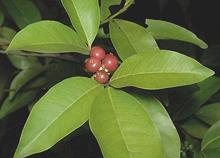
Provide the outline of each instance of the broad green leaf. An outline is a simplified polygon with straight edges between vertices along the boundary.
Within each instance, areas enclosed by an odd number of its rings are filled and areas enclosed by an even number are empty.
[[[218,149],[214,149],[208,150],[203,152],[204,158],[219,158],[220,152],[220,148],[216,148]]]
[[[2,11],[1,10],[0,8],[0,26],[3,24],[4,20],[4,15]]]
[[[30,25],[28,26],[24,29],[17,33],[17,34],[12,41],[8,49],[8,51],[15,50],[21,50],[37,52],[46,53],[57,53],[74,52],[78,52],[84,54],[88,54],[88,50],[85,43],[81,41],[78,35],[75,31],[59,22],[53,21],[42,21]]]
[[[3,104],[0,110],[0,119],[2,119],[9,115],[10,114],[24,107],[29,105],[30,104],[35,100],[37,96],[40,91],[41,90],[36,89],[36,87],[38,87],[43,86],[45,82],[45,78],[41,77],[34,81],[32,82],[34,83],[30,83],[27,87],[26,86],[27,90],[23,92],[21,92],[17,95],[16,96],[12,101],[10,98],[11,97],[7,97],[3,103]]]
[[[156,39],[169,39],[182,41],[194,44],[204,49],[208,48],[208,46],[205,42],[198,38],[195,34],[188,30],[182,27],[176,25],[172,23],[160,20],[147,19],[146,22],[146,23],[148,26],[147,31],[153,35]]]
[[[118,88],[130,86],[146,89],[154,90],[155,89],[161,89],[181,86],[188,85],[200,82],[213,75],[214,73],[213,71],[205,67],[195,60],[191,58],[181,54],[171,51],[163,50],[156,53],[139,54],[131,57],[124,61],[115,73],[111,79],[110,84],[115,87]]]
[[[69,16],[72,23],[77,32],[83,40],[87,43],[90,48],[97,34],[99,28],[100,20],[100,10],[98,0],[91,0],[82,2],[82,0],[62,0],[62,3]]]
[[[202,152],[198,151],[194,153],[193,158],[207,158],[205,154]],[[187,158],[188,158],[188,157],[187,156]]]
[[[23,69],[27,69],[33,67],[39,66],[41,65],[37,58],[35,57],[26,56],[16,55],[8,55],[8,57],[12,65],[18,69],[25,70]]]
[[[202,141],[202,149],[203,151],[211,149],[216,149],[218,148],[219,150],[220,146],[220,121],[219,121],[213,125],[208,131],[205,135]]]
[[[14,55],[8,55],[8,57],[13,66],[14,66],[19,69],[25,69],[35,66],[39,66],[40,64],[37,58],[35,57],[24,56]],[[8,45],[14,37],[16,34],[16,32],[15,31],[11,29],[6,27],[1,27],[3,28],[0,28],[0,45],[3,44]],[[20,53],[19,51],[17,52],[11,52],[14,53]],[[2,40],[3,43],[1,43]]]
[[[219,91],[220,87],[220,78],[216,77],[213,76],[202,82],[192,86],[183,88],[182,90],[180,89],[181,90],[174,91],[173,99],[171,99],[175,101],[174,106],[175,104],[175,112],[174,116],[176,120],[181,120],[186,118],[197,112],[199,110],[200,106],[207,102],[210,98],[212,96]],[[190,90],[194,88],[196,89],[194,90]]]
[[[101,12],[101,21],[103,21],[111,15],[110,8],[112,6],[116,5],[120,5],[121,1],[122,0],[101,0],[101,8],[100,6]]]
[[[177,131],[169,115],[166,110],[160,102],[155,98],[151,96],[139,96],[135,95],[136,99],[141,103],[143,108],[146,112],[146,114],[149,114],[151,118],[158,130],[159,130],[162,141],[163,146],[166,156],[166,158],[179,158],[180,156],[180,147],[181,149],[180,139]]]
[[[21,71],[13,80],[11,83],[10,89],[11,91],[9,94],[9,98],[12,99],[15,97],[15,96],[21,89],[23,87],[29,82],[33,79],[38,76],[42,73],[44,72],[44,68],[42,67],[32,67],[32,68]]]
[[[40,12],[33,2],[32,2],[29,0],[2,0],[2,1],[8,12],[12,17],[19,28],[21,29],[30,24],[41,20],[41,17]]]
[[[142,106],[135,98],[128,94],[124,92],[119,90],[115,90],[111,88],[106,88],[108,89],[103,90],[95,100],[90,114],[90,127],[98,142],[101,148],[104,157],[107,158],[146,158],[146,157],[153,158],[166,158],[163,150],[162,145],[161,139],[158,131],[154,125],[149,115],[143,110]]]
[[[209,104],[201,108],[196,114],[197,117],[201,120],[207,123],[208,124],[212,125],[218,121],[220,120],[220,103],[212,103],[214,104]]]
[[[186,120],[181,126],[185,131],[185,132],[194,137],[200,139],[202,139],[206,132],[208,131],[209,127],[210,126],[208,126],[199,120],[198,120],[194,118],[190,118]]]
[[[123,60],[135,54],[144,53],[148,53],[159,49],[152,35],[147,32],[145,28],[134,23],[128,21],[116,19],[110,22],[110,34],[111,40],[120,58]]]
[[[78,128],[82,125],[88,120],[89,116],[90,109],[94,99],[99,92],[102,88],[102,85],[98,84],[93,80],[88,78],[80,77],[75,77],[64,80],[53,87],[37,102],[33,108],[27,121],[22,132],[21,138],[14,157],[15,158],[27,157],[27,156],[47,150],[54,145],[63,138]]]
[[[16,33],[17,32],[12,29],[7,27],[0,27],[0,45],[4,46],[5,45],[9,45],[9,44],[15,35]]]

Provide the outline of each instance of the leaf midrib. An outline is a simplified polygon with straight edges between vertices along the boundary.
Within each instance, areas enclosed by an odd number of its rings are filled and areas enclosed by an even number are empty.
[[[22,153],[22,151],[24,151],[36,141],[34,140],[38,140],[36,139],[38,138],[53,124],[57,119],[58,121],[58,118],[64,114],[68,109],[72,107],[72,105],[76,103],[77,102],[88,93],[95,89],[96,88],[100,86],[101,85],[97,85],[91,88],[85,92],[77,99],[63,110],[56,118],[55,116],[55,119],[51,121],[51,123],[43,128],[41,132],[39,132],[39,133],[34,139],[33,138],[31,142],[26,145],[20,153]]]
[[[76,15],[78,16],[76,16],[80,23],[80,25],[86,38],[86,41],[88,45],[90,45],[89,38],[88,39],[87,34],[84,27],[83,28],[82,22],[77,9],[76,10],[76,6],[74,4],[73,0],[71,0],[71,1],[76,12]],[[72,20],[71,19],[71,21],[72,21]],[[74,24],[73,23],[73,25],[74,25]]]
[[[128,37],[126,33],[127,32],[123,30],[117,23],[118,22],[114,22],[118,27],[125,35],[125,36],[132,47],[136,54],[138,54],[138,52],[136,48],[133,44]]]
[[[152,27],[153,32],[149,31],[151,33],[155,36],[160,37],[156,39],[171,39],[171,40],[173,39],[179,41],[184,41],[189,43],[193,42],[192,43],[201,47],[202,47],[207,44],[202,40],[195,34],[189,30],[186,29],[186,28],[173,24],[169,22],[165,22],[168,24],[164,24],[165,28],[166,26],[171,24],[172,29],[176,30],[177,32],[178,30],[178,36],[185,35],[188,37],[182,36],[180,40],[178,37],[171,35],[173,37],[166,38],[166,34],[161,36],[160,34],[156,33],[154,29],[153,30],[152,25],[147,22],[147,24],[148,24],[151,29]],[[179,32],[179,29],[184,31],[187,34],[185,34],[181,32]],[[159,20],[155,20],[153,21],[163,22],[165,21]],[[172,31],[168,31],[171,33],[172,35]]]
[[[108,90],[107,90],[109,95],[109,99],[111,103],[112,107],[116,120],[119,130],[123,140],[123,142],[125,145],[128,152],[129,157],[132,158],[133,158],[133,157],[129,151],[129,148],[127,144],[126,145],[125,137],[122,131],[120,126],[120,122],[117,117],[116,112],[116,108],[115,110],[114,104],[110,90],[110,88],[108,88]]]
[[[57,42],[51,43],[53,42],[48,43],[42,42],[44,43],[30,44],[26,45],[22,45],[22,47],[17,47],[19,48],[23,48],[33,46],[37,46],[52,45],[61,45],[75,47],[85,50],[87,49],[85,48],[84,48],[78,45],[70,44],[63,42],[65,43],[59,42],[55,43]]]
[[[157,75],[162,74],[201,74],[199,73],[185,72],[184,73],[180,72],[149,72],[151,73],[145,72],[140,72],[142,73],[137,73],[133,74],[121,75],[123,76],[114,79],[113,77],[113,80],[110,81],[110,83],[114,82],[118,80],[120,80],[124,78],[137,76],[138,75],[142,75],[147,74],[145,75],[159,74]]]
[[[220,136],[218,136],[213,139],[209,141],[208,141],[206,145],[202,147],[202,151],[204,151],[206,147],[213,143],[219,139],[220,139]]]

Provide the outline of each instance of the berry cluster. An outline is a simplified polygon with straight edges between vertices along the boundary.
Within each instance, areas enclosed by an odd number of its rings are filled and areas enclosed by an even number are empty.
[[[104,84],[108,82],[110,74],[115,71],[118,67],[119,63],[118,58],[114,55],[112,53],[106,54],[105,50],[102,47],[96,46],[92,48],[90,52],[90,58],[86,59],[85,62],[85,67],[87,71],[94,74],[94,79],[98,82],[102,84]]]

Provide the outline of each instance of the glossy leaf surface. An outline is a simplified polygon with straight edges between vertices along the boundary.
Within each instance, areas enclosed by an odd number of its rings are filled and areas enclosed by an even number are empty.
[[[83,0],[62,0],[62,3],[69,16],[72,23],[77,32],[83,40],[87,43],[90,48],[97,34],[99,28],[100,20],[100,10],[98,0],[91,0],[87,1]]]
[[[88,54],[88,50],[85,43],[81,41],[78,35],[75,31],[68,27],[58,22],[52,21],[42,21],[30,25],[25,28],[19,32],[17,34],[12,41],[7,51],[12,50],[21,50],[37,52],[44,53],[58,53],[73,52],[77,52],[85,54]]]
[[[35,105],[32,110],[23,130],[18,147],[15,154],[14,158],[19,158],[24,157],[47,150],[54,145],[60,140],[78,128],[82,125],[88,120],[89,116],[90,109],[93,101],[102,88],[102,86],[98,84],[93,80],[88,78],[80,77],[74,77],[65,80],[59,83],[50,89]]]
[[[146,23],[148,26],[147,31],[153,35],[156,39],[167,39],[178,40],[188,42],[196,45],[204,49],[208,48],[208,46],[205,42],[198,38],[195,34],[188,30],[182,27],[176,25],[172,23],[160,20],[147,19],[146,22]]]
[[[115,73],[111,79],[110,84],[115,87],[118,88],[131,86],[140,88],[145,89],[152,89],[150,90],[168,88],[181,86],[188,85],[200,82],[213,75],[214,73],[213,71],[200,64],[200,63],[193,59],[184,55],[171,51],[164,50],[156,53],[139,54],[131,57],[124,61]]]
[[[151,52],[159,49],[156,42],[151,34],[148,33],[144,27],[128,21],[116,19],[110,22],[110,34],[111,40],[119,56],[122,60],[124,60],[133,55],[143,53],[151,53]]]
[[[101,148],[104,158],[113,158],[117,157],[124,158],[143,158],[150,157],[161,158],[165,158],[165,155],[163,151],[161,139],[159,133],[150,118],[143,109],[140,104],[135,98],[124,92],[119,90],[115,90],[111,88],[108,88],[101,92],[94,102],[90,115],[90,126]]]

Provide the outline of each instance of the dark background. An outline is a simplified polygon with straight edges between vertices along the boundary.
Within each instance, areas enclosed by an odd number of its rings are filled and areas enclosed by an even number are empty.
[[[219,29],[220,27],[220,23],[219,19],[220,15],[220,4],[218,0],[210,0],[212,1],[204,0],[181,0],[184,1],[189,1],[189,5],[185,8],[181,7],[176,0],[167,0],[168,1],[164,6],[162,10],[157,0],[136,0],[136,5],[132,6],[129,10],[120,17],[131,20],[136,22],[140,24],[143,24],[146,18],[152,18],[166,20],[183,26],[192,30],[210,44],[220,44],[220,39],[219,37],[220,33]],[[167,1],[165,0],[161,0],[162,1]]]
[[[158,0],[136,0],[136,4],[129,8],[126,12],[118,17],[129,20],[137,23],[144,26],[145,19],[150,18],[166,20],[182,26],[191,30],[204,40],[211,46],[220,44],[219,31],[220,25],[219,21],[220,9],[219,0],[179,0],[182,1],[189,2],[187,5],[181,4],[176,0],[161,0],[159,1],[164,2],[163,6]],[[80,129],[80,133],[84,133],[82,134],[74,133],[64,140],[59,143],[54,147],[48,151],[31,157],[32,158],[70,158],[74,157],[79,158],[100,158],[102,157],[98,146],[94,138],[90,132],[86,130],[87,126],[86,124],[85,127]],[[13,117],[7,118],[7,128],[5,128],[6,133],[0,141],[0,158],[11,158],[14,152],[18,142],[23,125],[28,115],[27,110],[20,110],[20,111],[13,115]],[[40,7],[44,19],[52,19],[68,23],[68,18],[64,10],[60,5],[58,1],[52,0],[35,0],[36,4]],[[110,9],[114,12],[120,7],[115,6]],[[7,24],[13,26],[16,28],[13,24],[13,20]],[[42,7],[41,3],[45,3],[47,7]],[[4,123],[1,123],[0,125],[4,127]]]

